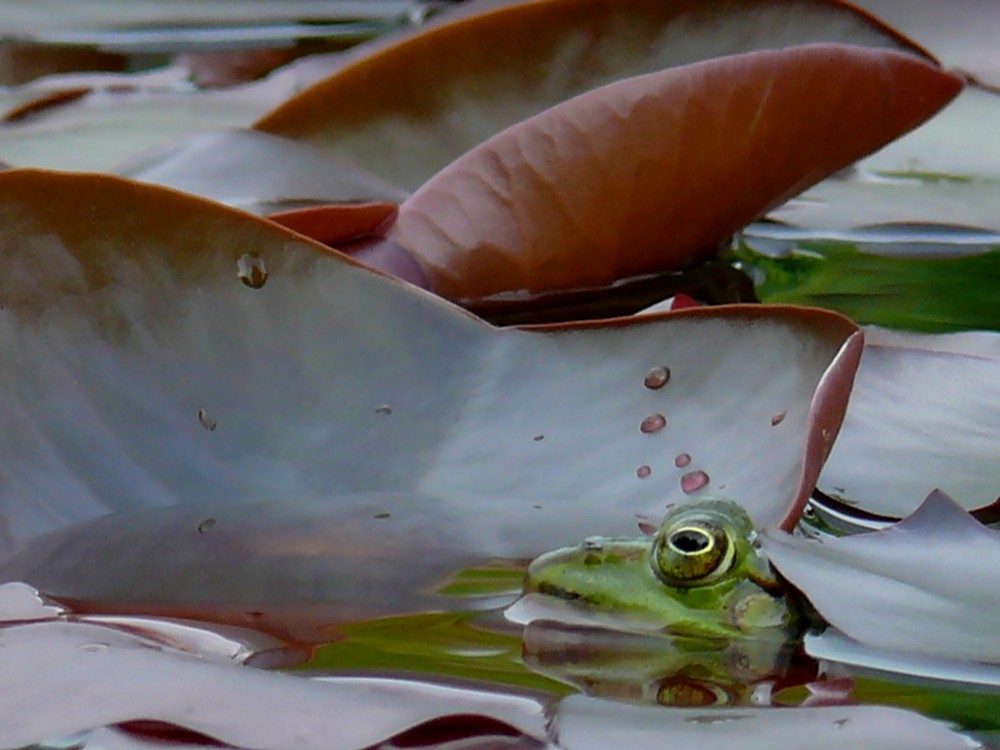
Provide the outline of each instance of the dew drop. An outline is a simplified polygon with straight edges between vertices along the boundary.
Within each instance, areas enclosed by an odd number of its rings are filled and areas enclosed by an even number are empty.
[[[687,453],[681,453],[675,457],[674,461],[674,465],[678,468],[684,468],[688,466],[692,461],[692,457]]]
[[[771,417],[771,425],[776,426],[782,423],[785,419],[787,415],[787,411],[783,411]]]
[[[204,534],[215,526],[217,522],[215,518],[208,518],[201,522],[197,527],[197,532],[200,534]]]
[[[390,406],[386,404],[383,404],[378,406],[374,409],[375,413],[381,415],[389,415],[393,412]]]
[[[653,367],[646,376],[644,380],[644,384],[647,389],[653,390],[657,390],[661,388],[669,382],[671,374],[669,367]]]
[[[700,490],[709,484],[710,480],[709,476],[703,471],[698,470],[683,475],[680,480],[680,484],[682,491],[686,494],[691,494]]]
[[[258,256],[250,254],[243,254],[237,261],[237,277],[248,287],[254,289],[259,289],[264,286],[268,278],[268,274],[264,260]]]
[[[584,551],[600,551],[604,549],[603,541],[597,537],[592,537],[585,539],[581,546]]]
[[[646,465],[641,465],[636,470],[636,476],[641,479],[648,478],[652,474],[652,470],[650,466]]]
[[[79,644],[78,649],[88,653],[103,653],[108,651],[109,647],[108,643],[98,642]]]
[[[658,526],[647,516],[636,513],[637,525],[640,532],[647,536],[654,536],[658,530]]]
[[[655,413],[648,416],[641,422],[640,427],[641,432],[645,434],[653,434],[658,432],[666,426],[667,421],[663,414]]]
[[[217,420],[210,415],[205,409],[199,409],[197,414],[199,422],[203,428],[209,431],[215,431],[218,425]]]

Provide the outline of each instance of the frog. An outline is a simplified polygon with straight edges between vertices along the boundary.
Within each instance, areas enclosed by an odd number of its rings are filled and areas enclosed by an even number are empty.
[[[532,560],[525,573],[524,593],[560,599],[572,608],[620,616],[640,630],[658,630],[672,634],[710,638],[773,637],[785,640],[801,631],[809,616],[793,590],[779,577],[760,548],[757,533],[748,514],[737,502],[722,497],[688,501],[669,509],[653,536],[615,538],[591,537],[577,546],[558,549]]]

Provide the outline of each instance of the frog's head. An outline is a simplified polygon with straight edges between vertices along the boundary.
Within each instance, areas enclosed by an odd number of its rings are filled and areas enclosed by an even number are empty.
[[[533,561],[526,572],[525,591],[560,598],[578,606],[624,615],[645,625],[685,634],[727,637],[773,629],[790,630],[795,624],[796,612],[766,558],[755,545],[756,533],[748,516],[738,504],[725,500],[691,501],[668,512],[656,536],[636,539],[590,538],[578,546],[549,552]]]

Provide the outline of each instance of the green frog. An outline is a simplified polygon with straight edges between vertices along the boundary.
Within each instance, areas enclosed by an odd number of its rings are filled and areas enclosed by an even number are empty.
[[[729,639],[743,636],[786,638],[799,632],[805,617],[801,607],[761,552],[751,520],[741,506],[729,500],[713,499],[688,502],[669,510],[655,536],[642,538],[591,538],[576,547],[555,550],[532,561],[525,575],[525,593],[560,598],[575,607],[623,616],[642,629],[663,630],[672,634]]]

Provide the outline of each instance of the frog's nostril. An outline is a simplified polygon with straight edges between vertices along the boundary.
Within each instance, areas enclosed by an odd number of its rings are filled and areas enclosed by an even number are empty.
[[[710,535],[700,529],[685,528],[676,531],[670,535],[668,542],[671,547],[679,553],[686,555],[694,555],[705,551],[712,546],[713,541]]]

